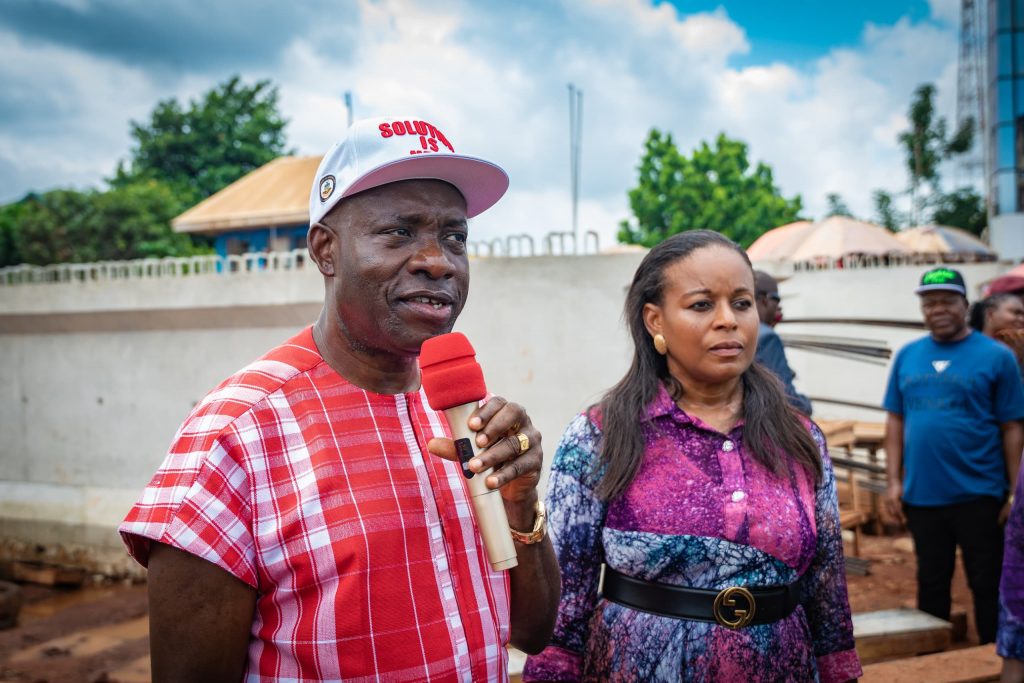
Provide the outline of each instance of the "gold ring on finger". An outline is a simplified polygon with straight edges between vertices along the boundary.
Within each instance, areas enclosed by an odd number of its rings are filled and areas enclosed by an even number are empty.
[[[530,449],[530,445],[529,438],[524,433],[520,432],[515,435],[519,442],[519,455],[523,454]]]

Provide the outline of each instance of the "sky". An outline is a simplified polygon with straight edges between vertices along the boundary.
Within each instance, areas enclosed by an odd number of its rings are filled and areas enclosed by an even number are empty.
[[[131,150],[130,121],[145,121],[157,102],[172,97],[186,103],[238,73],[247,83],[266,78],[278,86],[289,146],[299,154],[322,154],[342,134],[346,119],[343,92],[352,91],[356,116],[414,116],[438,124],[459,152],[479,155],[506,167],[513,184],[503,201],[470,224],[473,239],[568,230],[571,224],[568,82],[584,91],[579,209],[579,229],[597,231],[603,247],[611,244],[620,221],[630,217],[627,192],[634,184],[644,139],[652,126],[671,133],[684,153],[721,132],[749,143],[751,160],[769,163],[784,196],[801,195],[807,216],[822,217],[828,193],[838,192],[855,213],[871,218],[873,190],[903,191],[908,182],[896,136],[906,127],[906,112],[914,89],[925,81],[937,84],[939,113],[955,118],[959,0],[863,0],[859,2],[716,0],[430,0],[306,0],[294,3],[267,0],[5,0],[0,3],[0,203],[56,187],[99,188]]]

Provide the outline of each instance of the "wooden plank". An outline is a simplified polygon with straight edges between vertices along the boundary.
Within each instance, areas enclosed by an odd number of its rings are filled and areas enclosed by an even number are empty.
[[[857,614],[853,615],[854,634],[857,652],[862,662],[878,661],[884,659],[943,651],[949,647],[952,635],[952,624],[915,609],[904,608]]]
[[[47,563],[37,562],[17,561],[12,564],[13,579],[17,581],[40,584],[50,586],[81,586],[85,579],[86,574],[84,569],[75,567],[66,567]]]
[[[925,681],[932,683],[985,683],[999,680],[1002,662],[996,653],[994,644],[986,645],[879,663],[865,665],[861,683],[918,683]]]
[[[951,645],[951,630],[936,630],[911,633],[896,634],[887,636],[876,636],[856,641],[856,649],[862,663],[875,662],[896,657],[903,657],[944,651]]]
[[[854,430],[854,422],[849,420],[819,420],[817,423],[826,439],[829,448],[840,448],[848,446],[853,443],[855,437]]]
[[[863,558],[847,555],[844,557],[845,573],[849,575],[866,576],[870,575],[870,561]]]
[[[875,463],[869,462],[840,453],[830,453],[830,457],[834,465],[876,474],[886,474],[886,468],[884,464]]]
[[[858,446],[868,447],[872,445],[877,446],[881,445],[884,439],[885,431],[885,424],[874,422],[855,422],[853,426],[853,430]]]

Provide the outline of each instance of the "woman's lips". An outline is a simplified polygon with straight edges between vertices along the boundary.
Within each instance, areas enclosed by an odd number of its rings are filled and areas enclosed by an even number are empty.
[[[720,357],[729,358],[735,357],[739,355],[743,352],[743,347],[741,344],[734,342],[727,342],[714,345],[709,350],[712,354]]]

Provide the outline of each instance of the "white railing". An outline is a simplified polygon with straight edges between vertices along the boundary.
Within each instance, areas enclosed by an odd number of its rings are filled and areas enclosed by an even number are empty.
[[[89,282],[98,282],[248,273],[274,272],[303,269],[309,257],[306,249],[296,249],[285,252],[254,252],[223,257],[218,255],[202,255],[187,257],[171,257],[85,263],[69,263],[38,266],[25,264],[0,268],[0,287],[27,284]],[[468,252],[474,257],[507,258],[542,256],[591,255],[599,252],[599,236],[594,230],[583,233],[582,245],[578,245],[572,232],[551,232],[543,238],[543,250],[538,254],[534,238],[526,233],[494,238],[488,242],[467,242]]]
[[[0,286],[46,283],[94,282],[199,276],[221,274],[270,272],[301,269],[308,258],[306,249],[296,249],[288,252],[257,252],[222,257],[218,255],[200,255],[188,257],[171,257],[85,263],[68,263],[43,266],[24,265],[0,268]]]
[[[469,253],[477,257],[521,257],[591,255],[599,253],[600,249],[598,232],[592,230],[584,232],[579,243],[574,232],[551,231],[542,238],[540,251],[538,251],[533,237],[528,234],[517,234],[495,238],[489,241],[470,241],[468,245]]]

